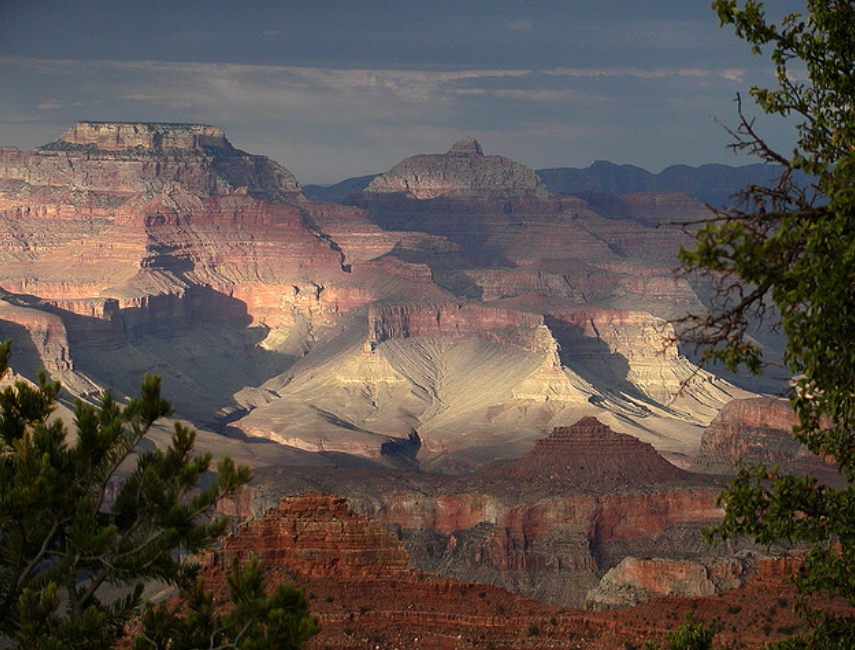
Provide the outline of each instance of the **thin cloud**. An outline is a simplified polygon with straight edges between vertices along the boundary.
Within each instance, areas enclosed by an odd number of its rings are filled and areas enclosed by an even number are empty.
[[[743,69],[726,69],[722,70],[697,68],[647,68],[627,67],[595,68],[556,68],[542,71],[546,75],[558,77],[592,78],[601,77],[629,77],[641,79],[665,79],[671,77],[693,77],[698,78],[719,77],[732,81],[741,81],[747,72]]]
[[[79,119],[199,122],[221,125],[232,142],[241,149],[270,156],[291,170],[303,182],[330,182],[387,168],[405,156],[427,151],[445,151],[455,139],[475,134],[489,150],[535,166],[583,165],[597,157],[644,165],[713,162],[702,139],[722,141],[721,131],[709,122],[708,114],[731,112],[734,87],[745,71],[734,67],[725,70],[689,65],[671,67],[617,66],[470,69],[348,68],[138,60],[132,61],[82,61],[0,57],[0,86],[15,87],[19,92],[0,95],[0,113],[5,118],[36,119],[27,129],[0,126],[0,143],[28,148],[49,141]],[[701,135],[663,146],[672,123]]]
[[[513,31],[529,33],[534,31],[534,25],[532,21],[523,19],[524,20],[516,20],[507,22],[508,27]]]

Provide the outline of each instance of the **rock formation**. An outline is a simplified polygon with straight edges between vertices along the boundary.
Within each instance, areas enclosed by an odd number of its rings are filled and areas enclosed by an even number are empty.
[[[534,482],[600,494],[611,494],[650,485],[677,483],[688,478],[688,474],[669,463],[656,452],[653,446],[626,434],[616,432],[589,415],[570,427],[556,427],[547,438],[537,440],[534,449],[522,458],[502,468],[498,476],[518,482]]]
[[[522,458],[457,477],[423,473],[382,473],[352,469],[304,472],[294,469],[258,472],[254,510],[258,515],[271,503],[266,495],[297,494],[309,489],[346,495],[352,510],[389,528],[402,540],[415,567],[461,580],[487,582],[544,602],[581,606],[589,589],[626,554],[684,558],[705,548],[697,529],[719,519],[721,512],[713,503],[721,485],[707,477],[686,472],[668,463],[650,446],[624,434],[616,433],[593,418],[585,418],[572,427],[557,429]]]
[[[701,597],[715,595],[741,586],[750,573],[756,573],[756,561],[749,555],[728,558],[704,557],[691,560],[679,560],[655,558],[640,559],[628,556],[605,574],[596,588],[588,592],[585,606],[590,609],[611,609],[636,605],[661,596]]]
[[[590,414],[630,422],[630,431],[676,458],[689,458],[698,447],[700,430],[738,390],[695,369],[673,346],[665,318],[698,301],[690,286],[670,273],[679,232],[652,228],[659,215],[694,209],[690,203],[636,200],[640,207],[623,215],[601,215],[581,198],[551,196],[533,171],[505,157],[486,155],[474,139],[455,143],[447,153],[411,157],[374,180],[353,207],[306,200],[295,177],[277,162],[235,149],[218,127],[191,124],[83,122],[34,152],[0,149],[0,335],[19,338],[22,369],[45,367],[76,394],[87,395],[101,385],[120,395],[134,393],[140,374],[160,373],[181,417],[235,433],[271,439],[310,452],[356,454],[384,464],[392,459],[381,451],[405,443],[409,431],[419,432],[419,463],[425,467],[468,468],[496,458],[517,456],[546,431]]]
[[[688,610],[699,620],[717,619],[721,625],[716,640],[728,648],[738,642],[750,650],[781,637],[798,621],[792,611],[794,591],[786,576],[798,565],[791,559],[756,559],[757,570],[742,587],[711,597],[661,597],[647,604],[607,612],[566,609],[532,601],[487,584],[452,580],[402,566],[406,554],[395,538],[349,509],[344,500],[317,492],[281,501],[257,520],[241,526],[224,542],[222,548],[202,558],[202,574],[209,588],[222,595],[226,589],[225,574],[233,560],[244,561],[256,555],[271,581],[287,580],[307,590],[312,613],[319,618],[321,631],[308,647],[378,648],[384,650],[421,646],[444,650],[477,648],[491,645],[521,650],[548,647],[576,647],[588,650],[619,650],[657,638],[680,624]],[[722,573],[711,564],[711,574]],[[358,567],[351,562],[358,557],[361,563]]]
[[[527,167],[501,156],[486,156],[478,142],[471,137],[454,143],[446,154],[424,154],[411,157],[399,163],[386,173],[372,180],[365,190],[365,194],[399,194],[405,197],[421,200],[459,196],[473,197],[484,196],[492,200],[508,197],[547,198],[548,192],[539,177]]]
[[[235,559],[246,562],[251,557],[257,557],[263,565],[285,564],[290,574],[307,578],[378,579],[407,578],[409,557],[400,542],[379,524],[349,512],[345,498],[328,495],[307,494],[300,497],[282,500],[278,507],[270,509],[264,515],[242,523],[236,534],[228,537],[220,550],[208,559],[208,563],[224,563],[227,567]]]
[[[787,472],[808,473],[836,485],[841,479],[833,464],[815,455],[793,437],[793,429],[798,423],[798,418],[788,400],[768,397],[756,397],[748,399],[738,399],[725,404],[721,411],[704,431],[699,452],[699,464],[715,471],[731,472],[736,462],[761,463],[771,466],[777,465]]]

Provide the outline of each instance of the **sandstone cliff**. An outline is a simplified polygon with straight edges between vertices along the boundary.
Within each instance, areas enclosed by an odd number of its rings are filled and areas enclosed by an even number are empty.
[[[756,648],[779,637],[797,621],[790,607],[795,595],[786,577],[795,565],[791,560],[757,560],[758,573],[741,588],[713,597],[663,597],[645,605],[607,612],[571,610],[532,601],[487,584],[453,580],[405,567],[406,553],[395,537],[351,510],[345,500],[326,494],[314,493],[280,501],[256,520],[244,524],[225,540],[222,548],[202,558],[202,574],[208,586],[221,596],[226,591],[225,574],[232,560],[245,561],[257,555],[270,579],[292,581],[306,590],[313,614],[319,617],[321,633],[310,642],[308,647],[376,648],[385,650],[421,646],[444,650],[476,648],[491,645],[517,649],[552,648],[578,648],[588,650],[626,650],[627,644],[639,645],[679,625],[688,610],[698,619],[717,618],[722,624],[717,640],[728,645],[738,643],[747,648]],[[721,574],[714,560],[710,572]]]
[[[558,429],[521,459],[455,478],[430,474],[368,472],[364,470],[259,471],[252,510],[261,513],[276,493],[298,494],[309,488],[346,496],[352,510],[389,528],[402,540],[415,567],[461,580],[488,582],[544,602],[581,606],[604,572],[628,554],[686,558],[704,547],[697,529],[720,518],[720,511],[714,504],[719,485],[711,479],[680,470],[662,459],[650,446],[624,434],[616,433],[590,417],[569,428]]]
[[[374,180],[355,207],[308,201],[293,175],[276,162],[235,149],[218,127],[191,124],[83,122],[34,152],[0,149],[0,309],[0,334],[26,338],[27,368],[46,367],[79,395],[93,391],[96,384],[130,395],[144,372],[161,374],[181,416],[234,433],[271,439],[306,451],[358,455],[379,462],[393,462],[382,450],[405,442],[410,430],[418,431],[422,466],[458,469],[521,453],[548,430],[587,415],[628,423],[630,431],[676,458],[690,459],[699,444],[700,429],[738,390],[694,369],[673,347],[665,318],[698,301],[689,285],[671,275],[671,257],[679,235],[650,227],[658,216],[693,209],[691,205],[653,200],[627,215],[601,215],[581,198],[550,196],[532,170],[505,157],[485,155],[477,141],[460,141],[444,154],[414,156]]]

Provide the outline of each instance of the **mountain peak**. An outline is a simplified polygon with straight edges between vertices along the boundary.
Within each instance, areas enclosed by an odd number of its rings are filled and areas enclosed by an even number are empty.
[[[41,148],[48,149],[75,147],[88,147],[103,151],[123,151],[133,149],[140,149],[154,153],[175,150],[202,152],[205,147],[232,149],[221,128],[215,126],[200,124],[140,122],[116,122],[82,121],[67,131],[56,141]]]
[[[656,452],[653,446],[625,433],[616,432],[596,418],[587,416],[570,426],[556,427],[548,437],[537,441],[534,449],[525,456],[499,469],[498,473],[507,478],[549,486],[561,486],[602,493],[631,489],[656,484],[686,481],[690,475],[672,465]]]
[[[387,172],[371,181],[363,193],[370,195],[391,194],[400,193],[416,199],[429,199],[441,196],[452,196],[456,197],[486,195],[504,198],[526,196],[544,199],[549,195],[540,178],[531,169],[506,157],[495,155],[485,155],[478,141],[471,137],[455,142],[445,154],[420,154],[403,160]]]
[[[474,137],[468,137],[454,143],[447,153],[447,155],[479,155],[483,157],[484,153],[481,146]]]

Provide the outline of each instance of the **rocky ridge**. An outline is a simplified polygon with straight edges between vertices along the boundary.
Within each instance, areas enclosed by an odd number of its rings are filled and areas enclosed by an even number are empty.
[[[217,126],[153,123],[81,122],[54,142],[27,153],[6,147],[0,151],[0,229],[5,235],[0,241],[0,336],[20,337],[27,370],[43,366],[84,397],[103,385],[121,395],[136,391],[136,378],[148,371],[161,374],[181,416],[241,436],[265,437],[313,453],[346,453],[389,464],[386,443],[403,444],[412,430],[419,432],[421,465],[461,469],[521,453],[542,433],[586,415],[630,421],[631,431],[677,458],[690,458],[699,443],[700,429],[737,390],[703,373],[679,390],[696,369],[668,342],[667,315],[697,300],[688,284],[674,279],[665,263],[675,242],[651,227],[658,207],[622,218],[600,215],[580,198],[550,196],[531,169],[501,156],[486,155],[475,140],[459,141],[446,153],[412,157],[379,178],[353,207],[306,200],[295,177],[278,163],[235,149]]]
[[[509,196],[545,199],[549,194],[539,177],[527,167],[501,156],[486,156],[480,144],[473,138],[467,138],[453,144],[446,154],[423,154],[411,157],[399,163],[386,173],[372,180],[364,190],[364,194],[400,194],[405,197],[420,200],[426,200],[444,196],[471,196],[486,195],[492,200]]]
[[[542,602],[580,606],[604,573],[628,554],[684,558],[704,548],[698,529],[719,519],[721,513],[714,501],[722,483],[709,477],[685,472],[668,463],[649,446],[625,434],[618,434],[590,417],[570,427],[556,430],[522,458],[456,477],[414,472],[381,472],[357,469],[315,469],[308,473],[294,468],[258,471],[253,496],[243,507],[243,517],[260,514],[282,494],[297,495],[309,490],[346,496],[351,510],[392,530],[404,544],[415,567],[461,580],[488,582]]]
[[[737,628],[744,648],[755,648],[782,635],[797,620],[789,608],[794,596],[786,577],[794,563],[758,562],[759,572],[742,587],[712,598],[660,598],[646,605],[608,612],[565,609],[528,600],[493,586],[440,577],[404,566],[406,553],[395,537],[351,510],[344,499],[325,494],[314,493],[280,501],[256,520],[245,523],[226,539],[221,548],[202,558],[202,573],[208,586],[218,592],[226,592],[225,575],[233,560],[243,562],[257,556],[271,581],[288,580],[307,590],[313,612],[319,619],[321,630],[308,647],[373,648],[390,650],[420,645],[445,650],[482,647],[486,644],[518,649],[557,648],[596,650],[625,650],[627,643],[640,644],[676,627],[689,609],[702,619],[717,617],[723,624],[717,640],[723,643],[735,642]],[[777,599],[769,609],[768,593],[774,593]]]

